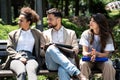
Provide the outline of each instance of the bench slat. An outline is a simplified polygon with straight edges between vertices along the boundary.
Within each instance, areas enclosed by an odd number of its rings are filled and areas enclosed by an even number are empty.
[[[0,70],[0,77],[13,76],[15,76],[15,73],[11,70]],[[36,74],[39,75],[53,75],[58,73],[56,72],[51,72],[47,70],[41,70]]]
[[[58,73],[56,72],[51,72],[47,70],[41,70],[36,74],[41,75],[53,75]]]
[[[2,56],[3,57],[8,55],[6,51],[0,51],[0,56]]]
[[[15,74],[10,70],[0,70],[0,77],[11,76],[15,76]]]

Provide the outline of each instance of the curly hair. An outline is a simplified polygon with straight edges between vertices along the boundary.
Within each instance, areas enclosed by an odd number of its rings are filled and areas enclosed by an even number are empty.
[[[31,22],[30,25],[35,22],[35,23],[39,21],[39,15],[33,10],[29,7],[23,7],[22,9],[21,7],[20,14],[20,15],[24,15],[28,22],[29,20]]]

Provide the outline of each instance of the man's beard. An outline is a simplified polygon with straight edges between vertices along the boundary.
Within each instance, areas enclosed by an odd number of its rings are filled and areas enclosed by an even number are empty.
[[[55,25],[49,25],[48,28],[54,28],[58,25],[57,24]]]

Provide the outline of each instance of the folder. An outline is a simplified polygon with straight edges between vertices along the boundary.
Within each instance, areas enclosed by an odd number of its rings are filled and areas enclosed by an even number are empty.
[[[95,60],[95,62],[103,62],[108,61],[108,58],[106,57],[96,57]],[[83,56],[82,59],[82,61],[90,61],[91,59],[91,57]]]

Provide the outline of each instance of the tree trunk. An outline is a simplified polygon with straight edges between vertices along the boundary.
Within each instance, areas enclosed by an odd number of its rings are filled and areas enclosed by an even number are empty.
[[[43,17],[46,17],[46,12],[49,8],[49,6],[47,5],[49,5],[47,0],[42,0],[42,4],[43,12]]]
[[[65,16],[68,16],[69,14],[69,9],[68,8],[69,4],[69,0],[65,0]]]
[[[78,16],[79,14],[79,0],[75,0],[75,16]]]
[[[11,1],[9,0],[0,0],[1,5],[0,3],[1,13],[1,17],[5,24],[11,24],[12,23],[11,10]]]

